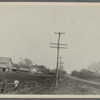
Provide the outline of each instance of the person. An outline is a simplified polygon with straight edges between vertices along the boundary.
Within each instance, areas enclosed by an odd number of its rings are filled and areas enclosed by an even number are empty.
[[[20,81],[16,80],[14,81],[15,87],[14,91],[15,90],[18,88],[19,82]]]
[[[8,79],[5,79],[2,85],[1,92],[2,94],[6,88],[7,80]]]

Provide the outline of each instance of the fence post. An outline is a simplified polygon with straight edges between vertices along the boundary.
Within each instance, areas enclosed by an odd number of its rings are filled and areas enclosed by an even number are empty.
[[[6,89],[7,79],[6,81],[6,78],[2,85],[1,92],[2,94]]]

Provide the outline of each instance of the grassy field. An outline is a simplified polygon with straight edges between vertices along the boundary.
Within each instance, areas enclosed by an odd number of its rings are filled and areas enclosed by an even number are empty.
[[[53,77],[53,75],[43,74],[33,74],[29,73],[15,72],[0,72],[0,78],[3,82],[6,78],[7,80],[7,82],[14,82],[14,80],[19,80],[21,82],[25,82],[37,80],[41,80],[47,77]]]
[[[76,80],[75,80],[68,78],[63,78],[63,81],[59,81],[58,87],[55,87],[53,83],[51,86],[41,85],[33,87],[21,89],[20,91],[15,91],[11,93],[16,94],[39,94],[48,95],[46,94],[53,95],[60,95],[58,94],[63,95],[99,95],[100,93],[100,88],[96,88],[92,86],[91,86],[88,84],[83,83]]]
[[[43,87],[45,84],[45,89],[48,85],[49,88],[50,86],[53,81],[54,76],[47,74],[36,74],[24,73],[16,72],[18,73],[14,72],[9,72],[11,73],[5,72],[1,72],[0,74],[0,78],[3,82],[6,78],[7,79],[7,83],[6,88],[4,92],[4,94],[8,93],[12,93],[10,92],[14,91],[14,84],[8,84],[10,83],[14,83],[15,80],[19,80],[20,82],[19,86],[17,91],[19,91],[23,88],[24,90],[23,85],[24,87],[23,82],[25,84],[27,82],[35,83],[33,85],[34,89],[35,88],[39,87],[40,89],[42,85]],[[2,88],[2,86],[0,83],[0,88]]]
[[[14,86],[10,85],[7,85],[7,90],[3,93],[6,94],[39,94],[48,95],[46,94],[53,95],[60,95],[58,94],[63,95],[99,95],[100,93],[100,83],[93,82],[85,80],[72,78],[70,77],[63,77],[62,80],[59,80],[58,85],[58,87],[55,87],[54,80],[55,79],[51,80],[47,80],[52,76],[44,75],[37,75],[22,73],[0,73],[0,79],[5,80],[3,79],[7,79],[9,83],[10,82],[15,82],[13,81],[17,79],[21,82],[28,82],[35,81],[37,84],[33,86],[29,87],[26,87],[22,88],[19,86],[18,90],[14,91],[12,90],[14,90]]]

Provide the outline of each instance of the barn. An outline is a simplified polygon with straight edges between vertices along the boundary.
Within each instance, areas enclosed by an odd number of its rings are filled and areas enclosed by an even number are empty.
[[[11,58],[9,57],[0,57],[0,71],[4,72],[9,71],[11,71],[13,63],[12,62]]]

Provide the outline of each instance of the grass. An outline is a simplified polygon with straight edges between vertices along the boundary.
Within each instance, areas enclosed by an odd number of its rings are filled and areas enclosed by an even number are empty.
[[[13,91],[13,87],[12,90],[10,87],[6,92],[5,90],[5,94],[33,94],[48,95],[46,94],[53,95],[100,95],[100,88],[98,87],[99,85],[97,86],[92,84],[92,85],[87,83],[72,79],[69,77],[63,77],[61,81],[60,79],[58,83],[58,87],[55,87],[54,82],[53,80],[47,80],[49,79],[45,77],[51,77],[49,76],[45,76],[47,75],[42,76],[38,75],[34,75],[22,73],[21,74],[15,73],[0,73],[0,78],[5,78],[9,80],[10,82],[15,80],[16,79],[20,80],[21,82],[25,81],[29,81],[36,80],[37,84],[34,86],[22,88],[17,89],[19,90]]]
[[[80,82],[76,80],[73,80],[69,78],[70,79],[66,78],[62,81],[64,82],[60,82],[58,87],[55,89],[54,90],[52,86],[49,90],[48,90],[43,93],[46,94],[52,94],[59,95],[57,94],[64,95],[99,95],[100,93],[100,89],[96,88],[84,83]]]
[[[69,78],[64,78],[63,81],[59,81],[58,87],[55,87],[53,83],[51,86],[45,86],[47,85],[42,86],[44,85],[40,85],[33,87],[27,88],[21,89],[23,90],[12,92],[15,94],[34,94],[49,95],[47,94],[52,95],[99,95],[100,93],[100,89],[90,86],[84,83],[80,82],[76,80],[76,81]]]
[[[8,73],[6,72],[7,73],[1,72],[0,74],[0,78],[3,82],[6,78],[8,81],[8,83],[13,83],[15,79],[16,80],[19,80],[20,82],[20,84],[17,91],[15,92],[17,93],[21,94],[20,93],[24,94],[25,92],[26,91],[28,93],[25,89],[28,89],[29,93],[31,91],[33,91],[31,90],[35,88],[35,90],[36,90],[38,86],[40,90],[41,88],[41,86],[46,89],[48,85],[48,88],[51,83],[52,83],[54,76],[49,75],[45,74],[42,75],[38,74],[33,74],[25,73],[21,73],[17,72],[19,73],[13,72]],[[7,84],[6,89],[4,93],[6,94],[7,93],[12,93],[10,92],[14,93],[12,92],[13,90],[15,94],[14,87],[15,86],[11,84]],[[26,83],[24,82],[34,82],[35,84],[36,85],[29,88],[22,89],[22,83]],[[45,85],[45,86],[42,85],[46,84]]]

